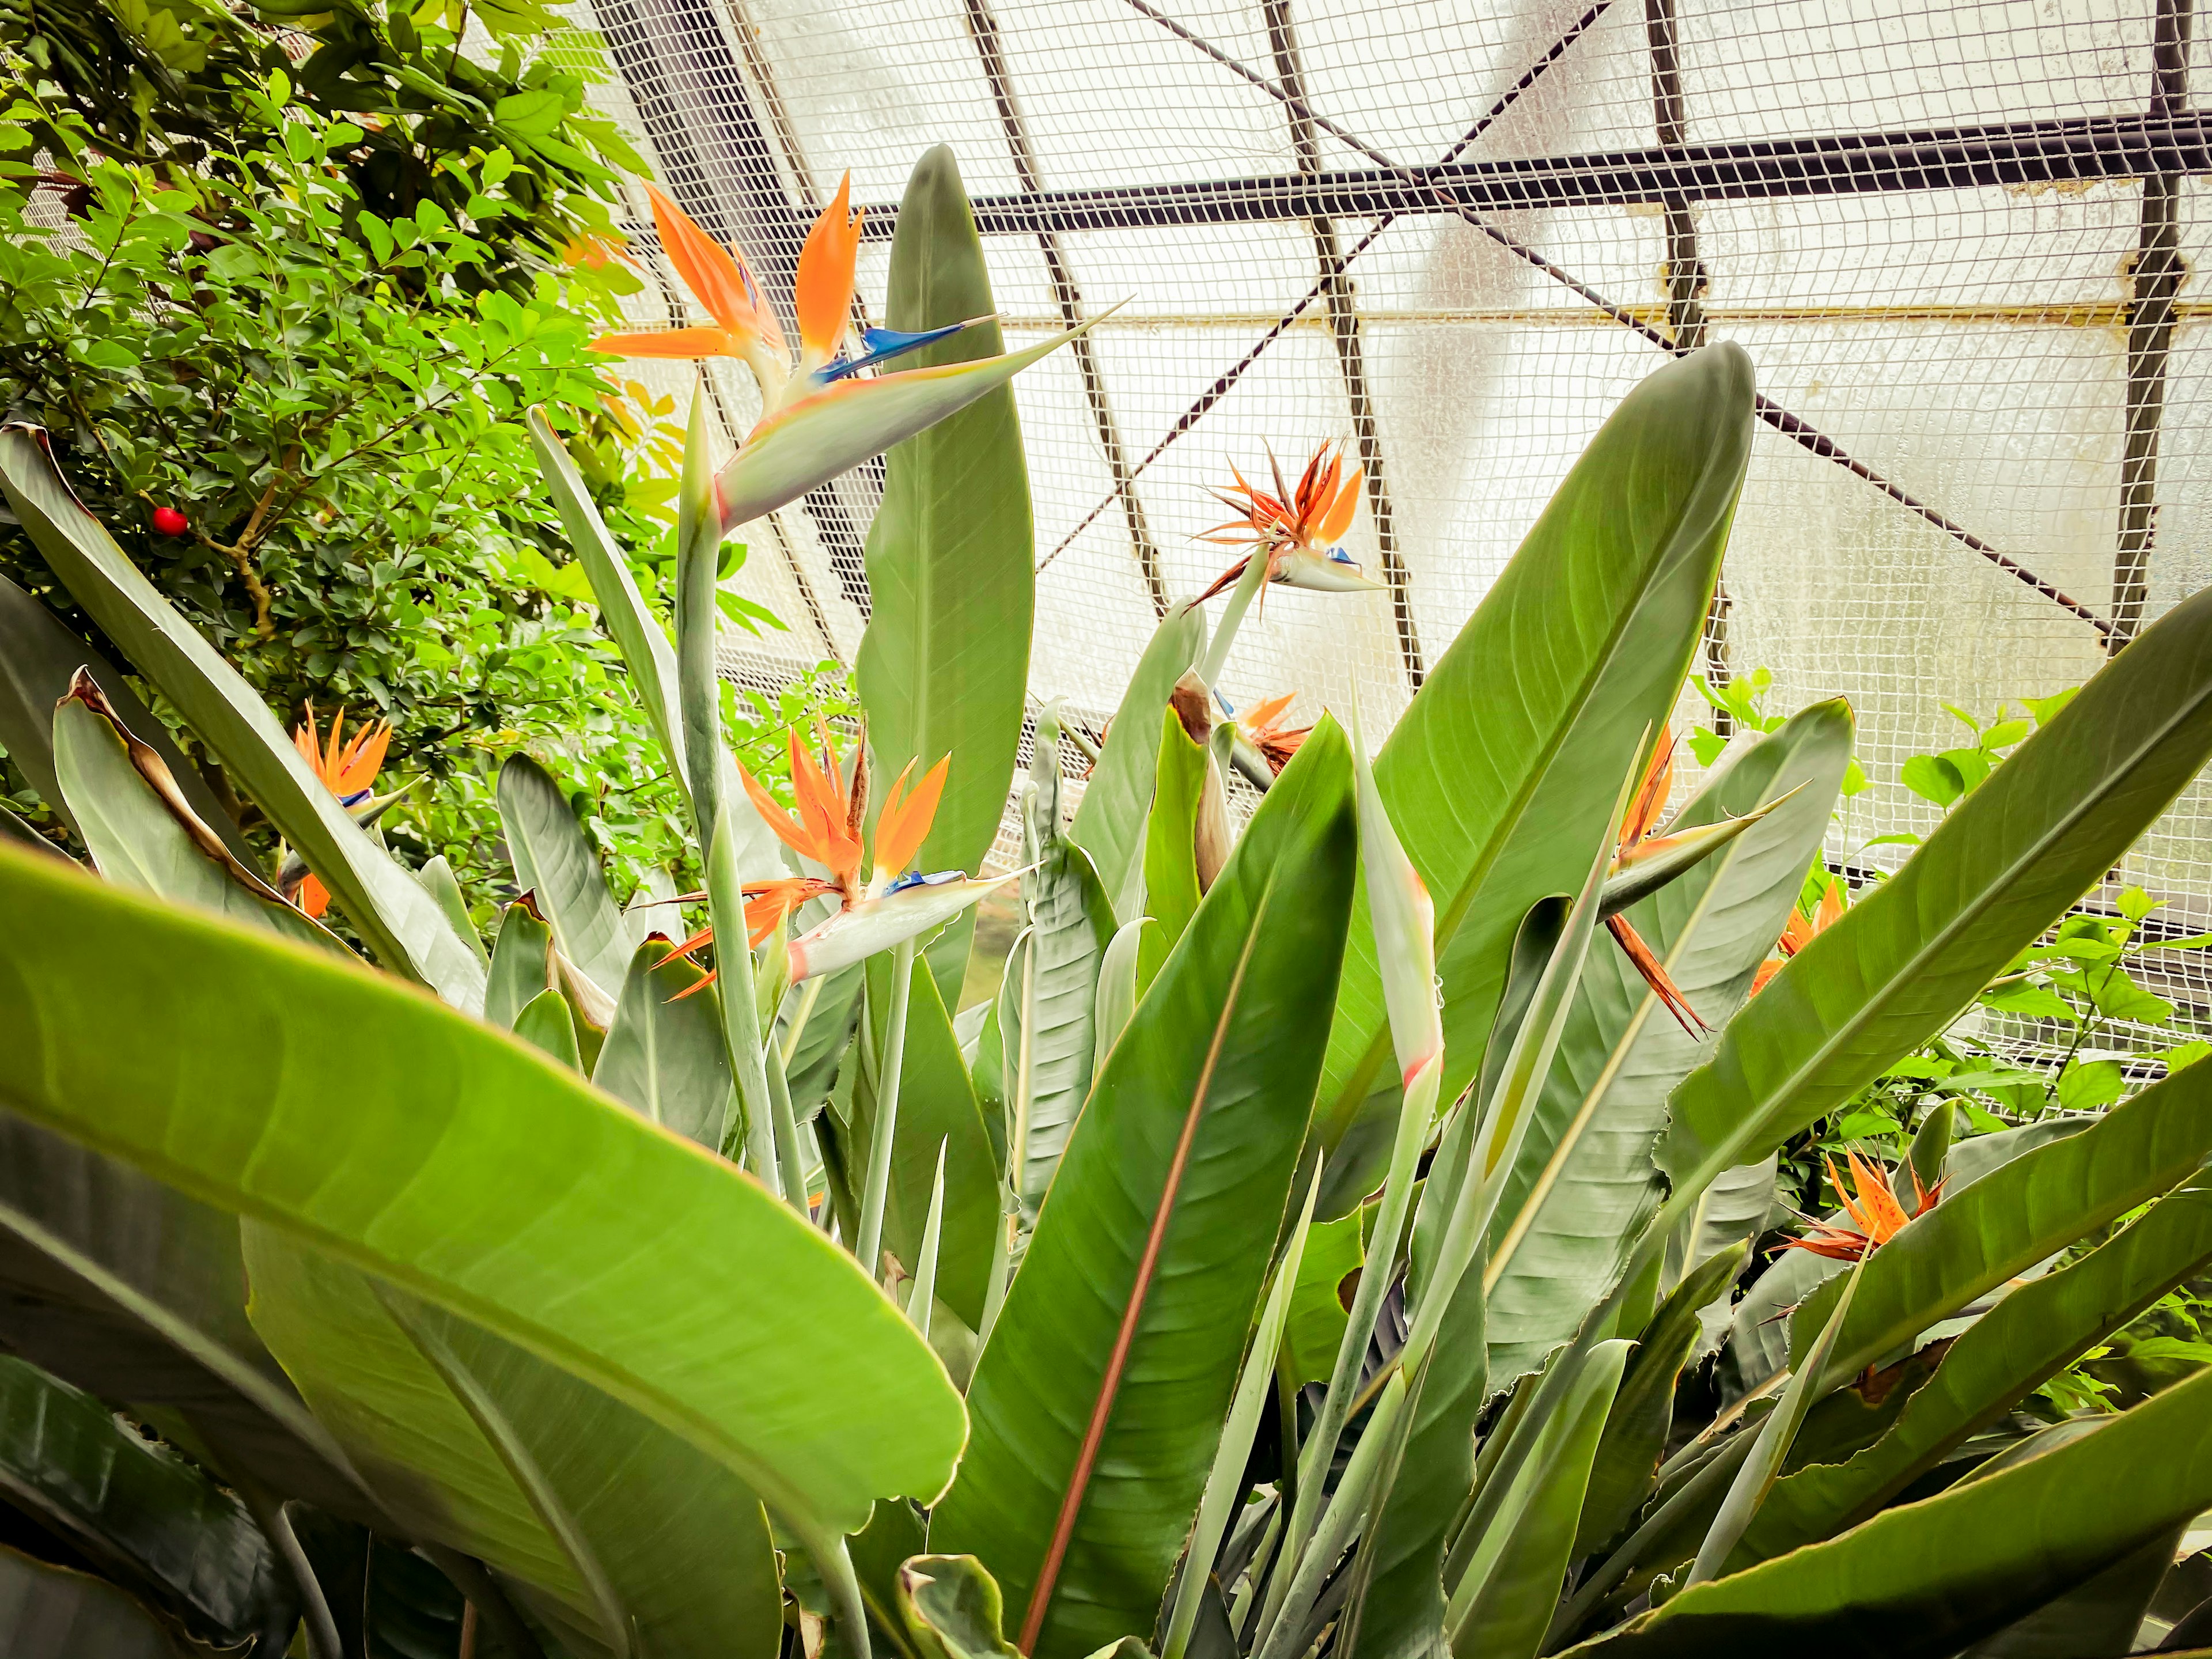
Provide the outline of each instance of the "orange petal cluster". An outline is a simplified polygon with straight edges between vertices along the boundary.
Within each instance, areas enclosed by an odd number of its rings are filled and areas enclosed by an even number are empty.
[[[1911,1171],[1916,1206],[1909,1216],[1891,1189],[1889,1172],[1878,1160],[1868,1159],[1854,1150],[1846,1154],[1855,1190],[1847,1190],[1832,1158],[1823,1157],[1826,1172],[1850,1224],[1815,1222],[1807,1235],[1789,1241],[1785,1248],[1797,1248],[1835,1260],[1855,1261],[1895,1237],[1911,1220],[1933,1207],[1941,1196],[1943,1182],[1939,1180],[1933,1189],[1923,1187],[1917,1170]]]
[[[823,732],[823,762],[817,763],[794,731],[790,736],[788,754],[799,817],[794,822],[761,784],[742,768],[738,769],[741,782],[762,817],[785,844],[801,855],[830,870],[836,887],[850,903],[860,896],[861,834],[866,806],[865,750],[856,761],[851,788],[842,783],[839,760]]]
[[[1293,551],[1322,555],[1347,532],[1356,511],[1364,469],[1356,466],[1346,476],[1340,447],[1328,442],[1317,447],[1294,488],[1286,486],[1279,465],[1269,452],[1275,492],[1272,495],[1251,486],[1232,465],[1233,487],[1213,492],[1237,517],[1204,533],[1200,538],[1225,545],[1250,544],[1273,563]],[[1200,596],[1202,601],[1232,586],[1245,568],[1248,554]]]
[[[349,741],[343,738],[344,714],[342,708],[333,714],[325,743],[319,740],[315,712],[311,702],[306,705],[307,720],[293,734],[295,748],[324,786],[347,805],[371,790],[386,757],[392,733],[388,721],[360,727]],[[328,911],[329,891],[316,876],[309,872],[301,885],[296,902],[306,915],[318,919]]]
[[[910,867],[932,826],[949,770],[949,755],[938,762],[908,795],[906,792],[915,763],[910,760],[894,782],[882,808],[876,830],[876,866],[880,873],[894,877]]]
[[[1623,914],[1616,914],[1605,919],[1607,929],[1638,974],[1689,1036],[1695,1037],[1709,1032],[1711,1028],[1695,1012],[1660,961]],[[1617,860],[1624,858],[1651,833],[1668,798],[1673,777],[1675,740],[1671,732],[1663,732],[1623,821],[1617,846]]]
[[[1832,881],[1810,919],[1794,908],[1777,944],[1777,954],[1759,964],[1751,991],[1755,994],[1779,973],[1787,962],[1843,915],[1846,908],[1842,881]]]
[[[325,786],[343,800],[371,788],[386,757],[392,733],[388,721],[360,727],[349,741],[343,738],[344,714],[342,708],[332,716],[325,743],[319,742],[315,712],[311,702],[306,707],[307,720],[293,732],[295,747]]]
[[[1247,739],[1260,751],[1273,773],[1279,775],[1313,728],[1310,726],[1289,728],[1283,724],[1285,715],[1296,694],[1287,693],[1255,704],[1237,717],[1237,723]]]
[[[594,351],[633,356],[687,359],[722,356],[746,358],[764,349],[780,360],[786,351],[781,330],[741,252],[723,247],[656,186],[647,185],[662,246],[683,282],[716,322],[717,326],[604,334],[591,343]]]

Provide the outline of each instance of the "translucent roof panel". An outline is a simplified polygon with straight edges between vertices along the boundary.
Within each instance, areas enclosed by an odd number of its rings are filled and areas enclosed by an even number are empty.
[[[2081,681],[2131,627],[2212,576],[2212,345],[2197,270],[2212,249],[2212,121],[2190,94],[2183,0],[590,0],[620,74],[602,92],[684,200],[769,265],[844,171],[884,218],[921,150],[949,143],[975,199],[1010,337],[1026,340],[1120,301],[1096,334],[1097,386],[1057,358],[1016,382],[1036,501],[1039,611],[1034,686],[1103,720],[1165,600],[1191,594],[1220,567],[1206,486],[1335,438],[1374,459],[1378,475],[1352,550],[1390,572],[1395,592],[1361,600],[1274,593],[1237,654],[1233,698],[1297,691],[1301,715],[1358,696],[1370,722],[1391,720],[1462,628],[1589,435],[1629,387],[1684,343],[1729,338],[1752,352],[1766,398],[1705,673],[1772,670],[1777,709],[1833,693],[1853,700],[1869,773],[1891,781],[1905,757],[1964,736],[1946,702],[1977,714]],[[782,609],[806,580],[823,593],[815,641],[849,658],[863,621],[848,545],[872,510],[872,484],[857,475],[755,545],[746,579]],[[2212,793],[2190,794],[2131,866],[2198,924],[2212,921]],[[1934,811],[1890,787],[1851,802],[1831,852],[1838,860],[1895,861],[1874,837],[1929,827]],[[884,247],[868,244],[862,306],[881,308]]]

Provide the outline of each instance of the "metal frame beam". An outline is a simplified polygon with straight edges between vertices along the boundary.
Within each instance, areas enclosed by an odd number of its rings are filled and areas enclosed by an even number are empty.
[[[2156,115],[2075,118],[1911,132],[1842,135],[1440,165],[1008,194],[976,199],[977,228],[986,236],[1154,227],[1506,210],[1589,204],[1656,204],[1980,187],[2212,172],[2212,112],[2179,111]],[[878,239],[892,234],[896,207],[871,206],[863,235]]]
[[[1419,692],[1426,673],[1410,590],[1410,573],[1398,549],[1395,514],[1383,453],[1379,441],[1356,299],[1334,221],[1323,216],[1308,221],[1331,333],[1346,392],[1382,578],[1391,592],[1400,652],[1411,691]],[[1302,177],[1322,173],[1316,125],[1304,94],[1304,78],[1290,0],[1263,0],[1263,12],[1279,85],[1285,93],[1293,148]]]

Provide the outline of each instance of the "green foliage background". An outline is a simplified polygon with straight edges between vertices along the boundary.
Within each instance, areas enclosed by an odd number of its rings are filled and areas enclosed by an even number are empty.
[[[542,489],[520,413],[544,403],[579,456],[647,594],[666,616],[673,406],[633,384],[614,392],[588,345],[640,281],[610,245],[615,167],[643,166],[582,100],[601,59],[598,40],[526,7],[473,13],[494,31],[499,61],[483,64],[460,49],[461,13],[336,9],[293,18],[261,7],[261,27],[198,0],[109,0],[75,9],[0,5],[0,407],[50,429],[65,472],[161,589],[292,723],[308,704],[393,723],[385,781],[427,780],[382,824],[410,863],[445,853],[476,899],[507,886],[491,787],[499,758],[525,746],[554,769],[624,892],[653,868],[683,865],[678,808]],[[773,774],[784,726],[846,706],[834,669],[771,701],[726,687],[727,721],[748,766]],[[18,529],[0,526],[0,568],[94,635]],[[40,806],[11,769],[0,790],[34,819]],[[186,514],[185,535],[155,533],[159,507]],[[227,800],[221,771],[184,738]]]

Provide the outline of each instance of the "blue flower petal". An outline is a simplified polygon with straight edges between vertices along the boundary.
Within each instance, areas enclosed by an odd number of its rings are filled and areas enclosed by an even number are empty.
[[[833,381],[952,335],[970,325],[964,322],[934,330],[919,332],[907,332],[872,327],[862,331],[867,354],[857,359],[836,361],[817,372],[815,378],[823,384]]]

